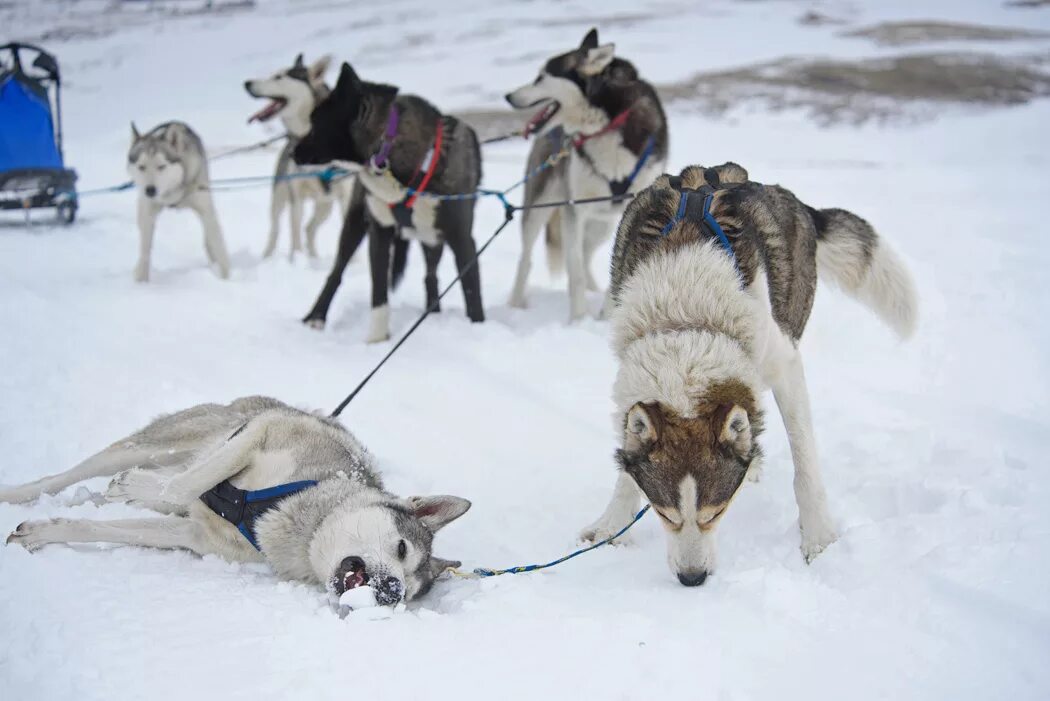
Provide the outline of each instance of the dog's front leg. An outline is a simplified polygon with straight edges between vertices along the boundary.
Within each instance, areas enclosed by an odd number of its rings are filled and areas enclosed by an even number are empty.
[[[145,282],[149,279],[151,252],[157,218],[160,212],[161,208],[140,195],[137,204],[137,219],[140,235],[140,243],[139,258],[135,270],[134,279],[138,282]]]
[[[316,235],[319,228],[329,216],[334,206],[334,201],[329,197],[323,196],[315,200],[314,207],[312,214],[306,225],[306,248],[308,256],[312,258],[318,257],[318,253],[316,247]]]
[[[385,341],[390,338],[389,323],[389,307],[388,300],[391,253],[396,227],[383,227],[370,216],[369,251],[372,282],[372,304],[370,324],[366,342],[373,343]]]
[[[639,508],[641,493],[633,479],[621,470],[618,475],[613,495],[603,514],[593,523],[581,531],[580,536],[582,540],[596,542],[610,537],[627,525],[635,515]],[[622,536],[620,541],[625,540],[627,536]]]
[[[294,260],[295,254],[302,249],[302,230],[303,208],[303,199],[301,192],[297,191],[294,182],[291,186],[290,208],[289,206],[291,237],[291,248],[289,254],[289,260]]]
[[[566,206],[560,210],[559,215],[563,239],[565,263],[568,277],[568,292],[570,300],[570,322],[582,319],[587,313],[586,295],[587,281],[584,261],[583,238],[583,219],[575,206]]]
[[[289,201],[291,185],[286,182],[276,182],[272,190],[270,214],[270,228],[267,243],[262,255],[266,258],[270,257],[276,249],[279,233],[279,225],[280,217]]]
[[[169,518],[127,519],[119,520],[57,519],[38,521],[28,521],[21,524],[6,539],[6,544],[17,544],[32,552],[48,544],[65,543],[113,543],[165,549],[187,549],[202,555],[214,553],[200,533],[198,525],[188,518],[175,517]]]
[[[201,220],[204,237],[205,248],[209,258],[219,269],[219,276],[223,279],[229,278],[229,260],[222,233],[212,198],[210,192],[202,191],[193,195],[188,201],[189,206],[197,213]]]
[[[791,355],[781,361],[778,371],[772,379],[773,393],[787,432],[795,470],[794,488],[799,511],[799,519],[802,541],[801,549],[806,561],[810,561],[836,540],[837,536],[828,510],[826,494],[819,467],[805,376],[800,353],[796,349]]]

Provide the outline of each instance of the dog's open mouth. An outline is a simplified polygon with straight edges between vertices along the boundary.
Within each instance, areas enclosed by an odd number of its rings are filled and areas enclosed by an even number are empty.
[[[280,98],[272,98],[270,102],[263,108],[251,116],[248,121],[250,123],[257,121],[262,122],[267,122],[279,113],[287,104],[287,100]]]
[[[560,108],[560,103],[555,100],[549,100],[526,124],[523,131],[524,136],[527,137],[542,130],[545,125],[553,118]]]

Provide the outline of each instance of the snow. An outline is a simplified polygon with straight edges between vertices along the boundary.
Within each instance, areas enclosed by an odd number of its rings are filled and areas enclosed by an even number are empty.
[[[812,205],[846,207],[869,219],[909,262],[919,286],[923,311],[917,338],[902,346],[861,307],[835,292],[821,290],[803,345],[823,468],[840,539],[808,567],[800,557],[789,450],[770,398],[764,480],[745,487],[720,525],[720,567],[701,589],[682,588],[667,569],[660,525],[650,516],[631,529],[630,545],[603,548],[541,573],[443,581],[403,613],[382,621],[340,620],[321,590],[276,580],[266,567],[128,547],[0,548],[0,697],[7,699],[402,698],[480,696],[609,699],[659,698],[1044,699],[1050,696],[1050,474],[1042,461],[1050,445],[1050,345],[1047,222],[1050,103],[987,111],[947,110],[934,121],[916,125],[817,128],[800,113],[768,115],[745,106],[722,122],[672,111],[672,167],[736,160],[758,180],[783,183]],[[162,412],[254,393],[330,410],[390,347],[365,345],[369,282],[363,255],[351,265],[323,333],[301,326],[334,254],[339,224],[331,219],[319,235],[323,261],[259,260],[268,222],[268,192],[258,189],[216,195],[234,272],[226,283],[207,270],[198,222],[189,214],[165,213],[159,222],[149,285],[131,282],[138,239],[131,192],[87,198],[75,227],[22,226],[20,216],[0,218],[0,482],[13,484],[65,469]],[[574,45],[593,21],[652,81],[669,82],[698,71],[791,55],[876,56],[896,51],[794,21],[812,7],[861,27],[887,19],[941,19],[1047,29],[1048,12],[981,3],[913,0],[864,5],[852,2],[636,2],[499,4],[466,0],[437,12],[427,0],[403,0],[374,7],[269,0],[247,13],[172,19],[98,17],[111,31],[49,43],[64,69],[67,154],[85,189],[122,182],[130,119],[143,128],[174,117],[190,121],[214,152],[273,134],[243,123],[256,106],[240,85],[289,63],[299,51],[351,60],[362,75],[400,85],[449,109],[497,106],[500,94],[531,79],[546,56]],[[614,482],[610,391],[615,369],[604,322],[569,324],[564,283],[535,270],[528,311],[505,306],[520,246],[514,223],[480,262],[488,322],[470,325],[457,290],[348,408],[342,419],[377,456],[389,487],[401,494],[451,493],[472,499],[472,511],[437,536],[435,553],[473,566],[507,567],[551,560],[575,548],[575,534],[601,512]],[[72,489],[32,505],[0,505],[0,533],[29,518],[143,516],[128,505],[96,506]],[[413,248],[403,288],[393,297],[390,322],[397,337],[423,308],[422,256]],[[10,34],[30,37],[88,3],[22,2]],[[499,186],[521,177],[526,145],[504,144],[485,149],[485,184]],[[272,151],[215,162],[214,177],[268,174],[276,155]],[[474,235],[481,242],[501,221],[500,207],[487,201],[479,206]],[[1022,42],[969,47],[1016,53],[1046,44]],[[452,256],[444,256],[441,279],[453,278]]]

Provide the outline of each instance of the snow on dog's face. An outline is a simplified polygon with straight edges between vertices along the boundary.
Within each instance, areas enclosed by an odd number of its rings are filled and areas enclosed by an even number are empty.
[[[309,546],[310,563],[319,581],[325,582],[336,595],[361,586],[371,586],[380,605],[391,605],[425,594],[440,574],[450,567],[458,567],[461,563],[434,557],[431,552],[434,533],[464,514],[471,506],[470,501],[452,496],[410,497],[405,500],[378,500],[368,503],[348,502],[328,515],[317,530]]]
[[[587,88],[589,79],[602,73],[614,59],[614,44],[599,45],[597,30],[593,28],[585,37],[578,48],[550,59],[545,65],[533,83],[521,87],[504,96],[513,108],[520,109],[539,107],[539,111],[526,124],[525,135],[546,133],[557,126],[565,126],[572,130],[582,125],[575,124],[577,119],[582,119],[588,109]]]
[[[381,143],[391,108],[397,94],[397,87],[362,81],[348,63],[343,63],[338,81],[329,96],[320,102],[310,115],[310,131],[302,137],[293,154],[298,164],[323,164],[335,161],[359,165],[367,163]]]
[[[291,68],[282,70],[267,78],[249,80],[245,82],[245,90],[254,98],[269,98],[267,105],[250,117],[249,123],[254,121],[265,122],[280,117],[289,133],[297,137],[306,134],[310,127],[309,117],[317,102],[316,96],[326,90],[323,80],[323,76],[331,61],[331,57],[326,55],[308,66],[303,63],[303,55],[299,54]]]
[[[183,148],[180,131],[173,129],[168,130],[166,138],[148,134],[144,136],[139,133],[134,124],[131,124],[132,138],[128,156],[127,170],[130,178],[143,197],[163,205],[173,205],[182,198],[185,171],[179,155]]]
[[[646,496],[660,519],[667,536],[669,566],[683,585],[694,586],[702,584],[716,565],[716,528],[752,463],[761,454],[753,439],[761,430],[761,417],[750,391],[741,384],[728,382],[711,388],[687,418],[657,403],[638,403],[631,407],[624,417],[624,448],[616,453],[620,467],[631,477]]]

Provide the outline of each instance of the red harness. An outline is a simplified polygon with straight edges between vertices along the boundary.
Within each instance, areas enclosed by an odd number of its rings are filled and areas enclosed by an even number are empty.
[[[573,138],[573,146],[578,150],[588,141],[611,132],[617,131],[623,128],[626,123],[632,108],[627,108],[615,117],[604,127],[600,130],[591,134],[576,134]]]
[[[426,170],[417,186],[412,187],[413,192],[404,201],[390,205],[391,208],[402,206],[411,209],[421,193],[425,191],[435,172],[439,161],[443,142],[443,121],[440,117],[437,122],[434,144]],[[415,181],[423,165],[422,162],[411,177],[409,182]]]

